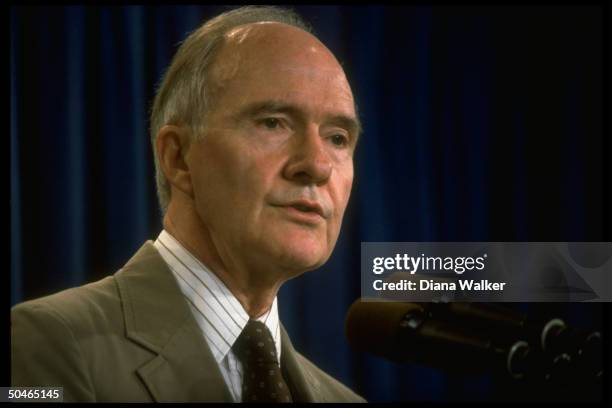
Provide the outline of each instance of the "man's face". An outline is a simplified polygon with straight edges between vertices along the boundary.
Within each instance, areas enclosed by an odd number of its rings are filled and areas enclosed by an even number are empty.
[[[276,23],[245,25],[231,32],[212,69],[212,79],[217,84],[202,139],[191,146],[188,156],[197,211],[216,251],[226,264],[285,271],[287,278],[320,266],[329,258],[338,236],[342,219],[350,194],[353,177],[353,155],[357,134],[353,97],[343,71],[329,51],[312,36],[296,28]]]

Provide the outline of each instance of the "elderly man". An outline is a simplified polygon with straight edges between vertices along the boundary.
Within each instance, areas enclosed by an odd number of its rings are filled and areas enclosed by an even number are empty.
[[[180,47],[159,88],[152,111],[151,130],[164,228],[154,243],[148,240],[120,271],[100,281],[15,306],[12,311],[12,386],[62,386],[67,401],[360,401],[364,400],[314,365],[294,349],[278,318],[277,293],[283,282],[322,265],[329,257],[336,242],[353,181],[353,154],[360,130],[350,86],[340,65],[330,51],[310,33],[298,17],[290,11],[269,7],[245,7],[220,15],[193,32]]]

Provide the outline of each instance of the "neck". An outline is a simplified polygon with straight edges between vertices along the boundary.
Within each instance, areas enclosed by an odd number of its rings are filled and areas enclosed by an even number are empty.
[[[208,228],[203,224],[193,205],[171,200],[163,219],[164,229],[169,233],[221,280],[241,304],[251,319],[259,317],[269,311],[283,281],[261,279],[271,275],[264,271],[245,268],[237,261],[237,256],[231,256],[223,257],[218,250]]]

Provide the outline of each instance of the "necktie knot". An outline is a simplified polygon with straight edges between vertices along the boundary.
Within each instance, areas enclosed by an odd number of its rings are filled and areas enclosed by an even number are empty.
[[[278,364],[275,344],[271,334],[267,327],[259,321],[250,320],[236,341],[234,348],[236,353],[244,364],[260,363],[267,364],[273,363]]]

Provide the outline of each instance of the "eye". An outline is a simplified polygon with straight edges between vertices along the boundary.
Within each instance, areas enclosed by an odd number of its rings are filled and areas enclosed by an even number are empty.
[[[269,118],[265,118],[261,121],[264,126],[269,129],[277,129],[281,124],[280,120],[277,118],[271,117],[267,117]]]
[[[332,144],[339,147],[343,147],[347,146],[349,142],[347,136],[346,136],[342,134],[334,134],[329,138]]]

